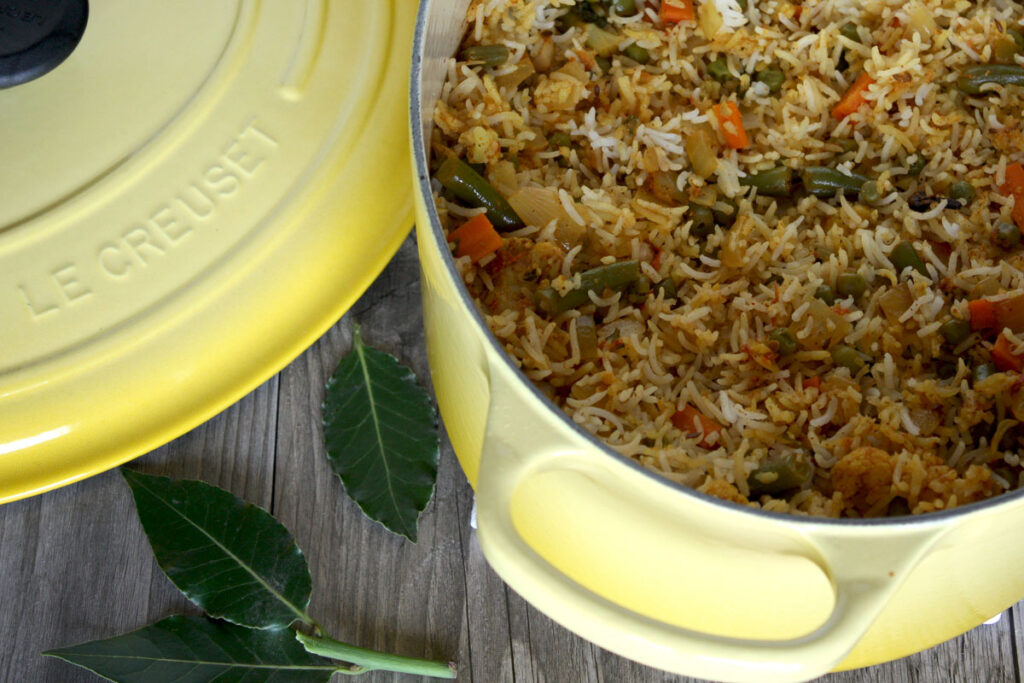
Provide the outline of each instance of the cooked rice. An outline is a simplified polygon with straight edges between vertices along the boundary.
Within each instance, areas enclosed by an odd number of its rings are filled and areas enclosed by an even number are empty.
[[[464,44],[508,46],[511,60],[498,68],[452,61],[434,117],[432,152],[436,165],[452,156],[486,166],[485,177],[506,196],[527,187],[552,189],[546,220],[505,235],[501,251],[475,264],[466,256],[455,261],[492,331],[523,372],[585,429],[625,455],[673,480],[727,500],[775,511],[834,516],[875,516],[946,509],[996,495],[1023,484],[1024,392],[1020,374],[1001,371],[982,381],[972,381],[972,368],[991,362],[992,338],[975,333],[952,349],[938,332],[944,321],[969,318],[968,301],[1024,293],[1024,255],[993,244],[992,226],[1012,220],[1013,200],[999,193],[1009,164],[1024,161],[1021,88],[993,86],[982,96],[964,97],[954,87],[961,68],[992,59],[993,45],[1010,25],[1024,31],[1019,3],[949,0],[748,0],[711,0],[723,24],[708,41],[696,22],[662,25],[656,0],[636,0],[636,16],[607,16],[607,29],[621,35],[620,51],[634,44],[650,51],[646,66],[617,54],[601,66],[580,28],[565,19],[587,0],[472,0]],[[743,177],[776,167],[828,166],[877,179],[881,198],[870,207],[855,196],[820,199],[800,191],[787,198],[762,197],[740,185]],[[649,291],[590,291],[588,304],[553,317],[532,306],[533,292],[549,285],[562,295],[579,286],[582,270],[629,259],[641,260]],[[759,468],[783,455],[813,465],[813,477],[794,490],[756,495],[750,488],[774,477]],[[751,145],[737,151],[725,147],[713,105],[737,100]],[[735,224],[698,237],[692,220],[695,205],[726,208],[731,200],[739,207]],[[703,127],[717,138],[714,172],[703,178],[687,155],[687,140]],[[844,273],[858,273],[869,283],[866,293],[825,305],[814,293]],[[838,121],[830,112],[862,71],[875,79],[858,110]],[[447,199],[436,184],[438,215],[450,231],[480,212]],[[901,242],[912,241],[929,274],[895,272],[891,252]],[[871,359],[856,373],[833,364],[831,352],[839,343],[857,348]],[[964,209],[951,208],[944,197],[955,181],[970,181],[978,197]],[[677,427],[682,410],[691,408],[723,428],[715,433]],[[776,95],[750,75],[769,66],[784,71],[785,83]],[[588,354],[580,335],[581,315],[597,321],[597,353]],[[782,356],[769,335],[783,326],[798,340],[796,352]],[[708,77],[708,63],[724,55],[733,81],[725,84]],[[940,198],[924,211],[911,210],[907,202],[917,193]],[[860,43],[839,33],[849,21],[860,27]],[[552,148],[549,137],[568,134],[571,145]],[[674,297],[656,286],[668,278],[677,285]],[[1018,353],[1024,336],[1006,333]],[[927,163],[914,176],[918,154]]]

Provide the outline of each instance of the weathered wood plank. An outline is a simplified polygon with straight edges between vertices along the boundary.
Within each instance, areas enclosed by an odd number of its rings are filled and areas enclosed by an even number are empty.
[[[0,681],[15,683],[61,681],[96,681],[96,677],[65,663],[39,655],[44,649],[118,635],[174,613],[197,612],[158,569],[135,514],[130,494],[118,472],[109,472],[65,488],[0,508]],[[203,479],[228,488],[247,499],[266,505],[270,502],[273,420],[276,404],[277,381],[273,379],[218,418],[132,464],[146,472]]]
[[[1017,682],[1024,681],[1024,602],[1020,602],[1011,609],[1011,619],[1010,623],[1013,635],[1013,658],[1012,660],[1016,673]]]

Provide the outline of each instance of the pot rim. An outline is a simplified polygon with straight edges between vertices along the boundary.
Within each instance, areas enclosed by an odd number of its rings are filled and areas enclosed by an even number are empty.
[[[975,513],[980,513],[1024,498],[1024,487],[982,501],[926,514],[895,517],[857,518],[835,518],[777,512],[729,502],[668,479],[616,451],[576,423],[535,386],[513,362],[494,336],[462,281],[450,253],[433,199],[423,128],[422,74],[425,31],[431,0],[419,2],[414,39],[410,83],[410,121],[417,190],[422,195],[430,223],[430,234],[442,255],[445,271],[456,284],[459,298],[469,311],[474,323],[483,330],[491,353],[498,355],[505,366],[549,412],[553,412],[563,424],[588,441],[595,449],[640,473],[653,483],[720,508],[722,512],[743,514],[810,527],[883,527],[936,525]]]

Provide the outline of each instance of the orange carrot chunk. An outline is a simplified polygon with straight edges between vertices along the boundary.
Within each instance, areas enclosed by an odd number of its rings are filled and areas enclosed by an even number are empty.
[[[503,244],[502,238],[494,229],[490,221],[485,214],[480,214],[472,218],[457,229],[449,234],[447,240],[456,244],[456,257],[469,256],[474,263],[498,250]]]
[[[1024,166],[1020,163],[1014,163],[1006,167],[1004,183],[1000,187],[1002,194],[1009,196],[1018,196],[1024,194]]]
[[[843,96],[839,102],[832,110],[832,116],[837,119],[842,119],[859,109],[865,102],[865,95],[871,85],[875,82],[866,72],[862,72],[855,82],[851,86]]]
[[[975,331],[993,329],[996,324],[996,316],[995,309],[991,302],[985,299],[980,299],[968,302],[971,329]]]
[[[715,115],[719,122],[723,137],[728,147],[734,149],[743,149],[750,146],[749,138],[743,124],[739,108],[735,101],[727,101],[713,107]]]
[[[671,419],[673,425],[685,433],[690,434],[703,433],[703,438],[698,444],[705,448],[711,448],[715,445],[709,441],[709,437],[723,430],[723,426],[705,416],[691,405],[687,405],[684,409],[676,412]]]
[[[692,0],[662,0],[659,12],[659,16],[662,22],[668,24],[674,24],[683,21],[691,21],[695,20],[695,12]]]
[[[1024,369],[1024,356],[1014,354],[1012,350],[1012,346],[1009,340],[1004,334],[1000,334],[992,350],[991,355],[992,359],[998,370],[1005,372],[1009,371],[1020,372]]]
[[[802,385],[804,389],[813,388],[820,388],[821,384],[821,379],[817,376],[813,377],[802,379]]]

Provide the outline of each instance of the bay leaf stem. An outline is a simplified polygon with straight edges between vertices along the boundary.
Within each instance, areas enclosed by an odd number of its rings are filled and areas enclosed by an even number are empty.
[[[352,669],[341,673],[362,673],[375,670],[382,670],[451,679],[456,678],[457,670],[453,662],[441,662],[414,658],[385,653],[359,647],[337,641],[326,636],[311,636],[301,633],[296,633],[296,638],[309,653],[357,665],[358,669]]]

